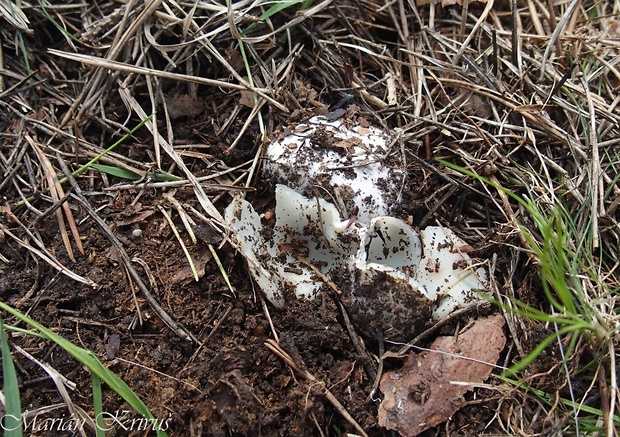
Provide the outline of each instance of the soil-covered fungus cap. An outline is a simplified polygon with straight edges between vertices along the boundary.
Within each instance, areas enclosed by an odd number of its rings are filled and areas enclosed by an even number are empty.
[[[343,119],[331,120],[322,116],[317,116],[295,127],[282,138],[268,145],[265,156],[263,171],[265,177],[290,187],[303,194],[313,195],[318,188],[321,192],[320,196],[335,204],[343,216],[355,215],[359,221],[365,224],[373,217],[387,215],[391,212],[391,205],[399,202],[401,189],[406,179],[402,156],[396,145],[396,135],[371,126],[353,124]]]

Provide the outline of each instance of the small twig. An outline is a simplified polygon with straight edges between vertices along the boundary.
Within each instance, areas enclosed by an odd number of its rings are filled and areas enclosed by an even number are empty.
[[[452,65],[457,65],[461,57],[465,51],[469,46],[469,44],[482,24],[485,22],[488,15],[493,8],[494,4],[494,0],[488,0],[484,10],[483,10],[478,19],[474,25],[470,33],[462,44],[461,47],[455,56],[452,61]]]
[[[380,331],[378,334],[379,352],[379,363],[378,367],[372,388],[367,398],[367,402],[373,401],[374,395],[378,389],[380,384],[381,377],[383,373],[384,363],[384,348],[385,344],[383,335]]]
[[[571,0],[571,1],[560,21],[555,28],[547,44],[541,62],[540,75],[539,77],[541,81],[545,76],[547,64],[548,63],[552,48],[557,48],[557,41],[564,32],[566,26],[582,1],[583,0]],[[562,55],[559,51],[556,55]]]
[[[571,62],[571,63],[559,81],[555,83],[548,96],[546,102],[550,101],[553,96],[557,93],[566,82],[571,75],[573,71],[577,65],[575,62]],[[584,89],[587,90],[587,88]]]
[[[37,229],[42,223],[45,219],[56,212],[66,201],[70,196],[72,192],[72,188],[70,186],[69,188],[63,197],[53,203],[51,207],[46,210],[40,215],[36,217],[32,223],[33,228]]]
[[[444,319],[439,321],[432,326],[421,333],[402,347],[397,353],[398,356],[403,356],[408,350],[443,326],[461,317],[466,314],[472,313],[477,311],[484,307],[491,305],[487,302],[483,302],[457,310]],[[394,356],[394,353],[389,355]]]
[[[142,315],[135,288],[129,280],[130,290],[131,288],[132,297],[135,307],[137,315],[138,322],[141,327],[144,321]],[[134,316],[129,326],[130,331],[131,330],[135,329],[135,322],[136,320]],[[126,277],[129,278],[130,276],[129,272],[126,266],[122,266],[124,267]],[[149,275],[149,280],[151,279]],[[147,275],[149,274],[147,271]]]
[[[295,259],[309,268],[326,283],[333,292],[332,297],[339,307],[344,323],[353,345],[357,353],[361,357],[366,358],[364,368],[370,380],[376,380],[378,373],[370,354],[365,347],[360,337],[355,330],[346,310],[340,299],[342,293],[334,283],[328,277],[312,264],[300,256]]]
[[[519,52],[520,48],[519,39],[519,16],[518,18],[519,11],[518,7],[517,0],[511,0],[511,16],[512,20],[511,39],[512,46],[511,51],[511,59],[512,63],[519,73],[521,72],[520,59]]]
[[[233,307],[230,303],[228,307],[222,316],[217,319],[217,323],[211,330],[205,339],[201,342],[199,346],[185,365],[185,368],[194,361],[199,354],[203,349],[205,345],[209,340],[219,329],[222,325],[223,321],[226,319]]]
[[[351,339],[353,345],[358,355],[365,358],[364,368],[370,380],[376,380],[378,374],[380,374],[376,367],[371,355],[366,348],[360,337],[355,330],[345,309],[342,303],[338,300],[339,307],[348,333]]]
[[[258,293],[262,308],[265,315],[268,321],[273,335],[276,341],[280,342],[279,341],[279,337],[270,314],[268,306],[262,294],[263,293]],[[254,283],[252,280],[252,286],[254,290]]]
[[[34,276],[34,282],[33,284],[25,295],[16,302],[15,308],[19,308],[25,303],[39,290],[40,286],[42,271],[42,265],[35,257],[34,259],[36,266],[36,273]]]
[[[276,341],[270,339],[265,343],[266,347],[283,360],[292,369],[305,379],[322,387],[323,393],[327,399],[341,415],[349,423],[364,437],[369,437],[364,430],[355,420],[326,386],[324,382],[320,381],[310,373],[297,365],[289,354],[282,349]]]

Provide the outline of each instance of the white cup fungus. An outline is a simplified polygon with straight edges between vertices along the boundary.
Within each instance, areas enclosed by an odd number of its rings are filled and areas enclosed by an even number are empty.
[[[269,301],[279,308],[285,304],[284,290],[300,298],[313,299],[324,284],[322,279],[300,257],[320,271],[341,289],[356,324],[363,331],[372,334],[380,330],[388,338],[404,338],[433,320],[442,319],[454,311],[481,300],[475,290],[485,290],[486,272],[482,267],[475,268],[466,250],[469,246],[448,228],[433,226],[417,232],[404,221],[387,215],[405,177],[404,170],[383,165],[390,154],[389,135],[375,128],[349,128],[342,120],[334,121],[316,117],[288,136],[271,144],[266,151],[267,161],[263,175],[284,184],[276,184],[275,227],[263,227],[259,215],[248,201],[239,196],[226,208],[225,217],[233,232],[233,236],[248,262],[250,273]],[[313,191],[321,197],[302,195]],[[312,190],[313,184],[320,184],[321,190]],[[348,144],[334,145],[334,141],[343,141]]]

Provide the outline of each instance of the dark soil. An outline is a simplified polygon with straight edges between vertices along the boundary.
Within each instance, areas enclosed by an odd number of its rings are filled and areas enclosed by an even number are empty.
[[[197,244],[192,242],[179,217],[162,198],[169,193],[185,205],[201,209],[191,189],[108,190],[122,180],[96,172],[85,173],[78,181],[90,204],[120,240],[130,257],[142,259],[150,273],[137,262],[132,263],[163,309],[199,341],[183,340],[156,315],[127,273],[116,249],[83,209],[70,199],[85,253],[69,260],[49,197],[40,192],[41,171],[33,174],[30,166],[37,156],[30,150],[16,175],[38,187],[38,191],[20,193],[35,196],[32,205],[48,215],[41,217],[17,203],[21,200],[18,185],[6,184],[2,191],[2,226],[32,245],[24,229],[10,217],[9,210],[70,270],[97,283],[95,288],[80,283],[59,272],[6,235],[0,245],[0,253],[8,262],[0,261],[0,299],[77,345],[90,350],[136,392],[170,435],[346,436],[357,432],[324,396],[327,388],[370,436],[395,435],[377,426],[378,393],[369,399],[374,382],[365,369],[376,367],[379,343],[366,337],[366,346],[372,357],[358,353],[339,306],[326,290],[313,301],[291,300],[280,310],[265,302],[258,288],[252,282],[244,260],[215,230],[202,223]],[[478,261],[497,254],[497,274],[510,271],[508,243],[515,242],[498,223],[504,218],[481,194],[439,171],[435,159],[446,154],[455,160],[445,128],[418,126],[405,146],[410,183],[395,214],[419,227],[438,223],[453,228],[475,249],[469,254]],[[352,62],[369,84],[384,76],[380,65],[369,65],[346,51],[336,63],[318,49],[319,26],[333,18],[328,14],[307,25],[318,27],[313,36],[294,34],[308,46],[282,92],[305,107],[300,111],[290,102],[291,115],[265,109],[270,137],[276,136],[292,123],[335,108],[347,107],[349,117],[363,117],[367,122],[395,127],[410,121],[397,111],[381,113],[363,102],[359,96],[341,91]],[[229,94],[201,86],[199,96],[208,103],[198,106],[183,97],[170,100],[176,146],[189,153],[183,158],[196,176],[211,174],[210,163],[221,162],[230,168],[252,159],[257,152],[258,125],[254,121],[234,150],[227,149],[242,128],[249,109],[244,107],[223,133],[218,132],[237,107]],[[37,103],[31,117],[60,122],[80,90],[71,81],[82,77],[85,66],[47,55],[48,39],[70,52],[58,30],[48,23],[44,31],[28,37],[37,82],[31,86],[8,81]],[[19,103],[4,96],[1,150],[6,158],[26,135],[55,147],[46,151],[52,161],[58,149],[73,170],[86,161],[83,146],[32,123],[25,126]],[[11,341],[76,385],[69,395],[76,406],[92,416],[91,373],[59,347],[37,337],[13,334]],[[504,432],[494,419],[510,401],[491,390],[478,389],[468,395],[468,403],[450,421],[423,435],[473,435]],[[18,371],[23,410],[41,410],[37,420],[44,427],[44,419],[70,416],[52,379],[35,362],[13,351]],[[98,109],[89,108],[70,130],[93,144],[108,145],[122,133],[100,122]],[[146,435],[135,426],[123,429],[135,415],[116,393],[104,386],[104,410],[110,414],[111,435]],[[154,161],[152,135],[142,129],[114,151],[142,164]],[[130,118],[114,87],[103,95],[108,118],[133,127],[139,120]],[[273,208],[273,187],[257,175],[248,198],[261,213]],[[265,346],[276,332],[281,346],[300,368],[317,378],[315,383],[304,379]],[[201,280],[195,281],[179,242],[158,207],[167,209],[197,265]],[[228,77],[229,73],[213,62],[196,55],[202,77]],[[451,335],[469,322],[467,317],[452,322],[422,341],[423,347],[440,334]],[[231,293],[207,245],[213,244],[236,292]],[[378,22],[377,41],[395,44],[396,32]],[[164,94],[185,96],[186,85],[161,81]],[[147,87],[140,81],[132,84],[135,96],[148,107]],[[7,68],[26,74],[14,46]],[[214,191],[210,195],[222,194],[213,202],[221,212],[229,204],[231,194]],[[305,101],[310,88],[321,93],[312,98],[324,103],[319,109]],[[481,153],[478,143],[457,146],[476,156]],[[174,172],[174,164],[164,155],[161,168]],[[386,360],[385,370],[401,366],[399,359]],[[164,31],[170,45],[179,41],[171,30]],[[150,55],[164,67],[167,63],[158,51]],[[355,5],[333,15],[359,13]],[[31,435],[64,435],[43,429]],[[46,75],[48,66],[67,75]],[[5,322],[25,328],[11,316]],[[348,32],[346,25],[339,25],[337,35]],[[221,45],[235,47],[229,36]],[[6,37],[1,44],[8,53]],[[166,132],[162,116],[159,127]],[[388,351],[399,347],[386,344]]]

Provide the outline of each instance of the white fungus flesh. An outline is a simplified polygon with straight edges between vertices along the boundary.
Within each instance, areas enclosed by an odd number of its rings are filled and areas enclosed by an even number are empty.
[[[370,227],[347,226],[348,222],[341,219],[334,205],[322,199],[308,199],[288,187],[278,185],[276,189],[276,224],[272,231],[266,233],[260,222],[260,218],[249,203],[238,196],[226,210],[226,219],[237,233],[235,237],[244,252],[252,275],[270,302],[279,307],[284,305],[283,287],[288,287],[300,298],[313,298],[324,284],[309,267],[296,258],[301,255],[310,263],[329,276],[348,268],[351,277],[367,283],[373,280],[378,273],[385,273],[400,283],[407,282],[413,292],[420,293],[434,303],[433,319],[441,319],[458,309],[481,300],[474,290],[485,290],[486,274],[483,268],[473,269],[472,261],[465,251],[468,246],[448,228],[428,227],[420,233],[422,238],[402,220],[390,217],[379,217],[372,220]],[[264,234],[273,235],[265,241]],[[354,295],[356,283],[351,285]]]
[[[273,238],[276,247],[285,247],[295,254],[301,249],[306,252],[308,260],[318,266],[325,265],[335,266],[345,263],[347,258],[358,248],[350,243],[350,239],[342,236],[354,234],[354,228],[348,227],[348,221],[342,221],[338,212],[334,205],[322,199],[308,199],[290,188],[283,185],[276,185],[276,224],[274,229]],[[295,259],[290,254],[289,260]]]
[[[235,232],[234,237],[239,248],[246,260],[252,276],[269,301],[276,306],[281,308],[284,304],[284,299],[281,290],[283,278],[278,277],[279,270],[278,264],[271,254],[267,253],[268,246],[262,235],[262,229],[260,217],[249,202],[245,201],[241,196],[237,196],[225,210],[225,219],[230,227]],[[259,262],[259,255],[262,256]]]
[[[424,249],[424,255],[419,266],[417,278],[419,283],[425,289],[425,293],[431,300],[438,301],[433,314],[436,319],[441,319],[447,316],[458,308],[466,307],[481,300],[474,290],[484,290],[486,281],[486,271],[482,268],[473,269],[471,258],[466,253],[469,246],[452,231],[448,228],[431,226],[420,232]]]

